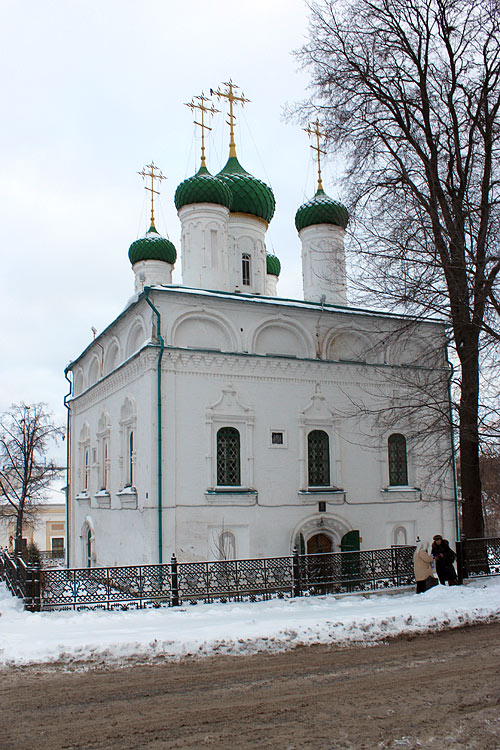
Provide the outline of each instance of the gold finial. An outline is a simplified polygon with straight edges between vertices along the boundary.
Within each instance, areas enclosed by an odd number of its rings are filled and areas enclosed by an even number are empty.
[[[204,131],[207,130],[211,131],[213,129],[205,124],[204,117],[205,114],[212,115],[219,112],[212,104],[209,108],[205,103],[210,101],[209,97],[205,97],[203,90],[201,94],[202,95],[193,97],[190,103],[186,103],[186,106],[190,108],[194,114],[196,109],[201,112],[201,123],[195,119],[194,123],[201,127],[201,166],[206,168]],[[200,103],[196,103],[197,100]]]
[[[154,180],[158,180],[160,182],[166,178],[152,160],[151,164],[145,166],[142,171],[137,173],[144,179],[149,178],[151,179],[151,186],[145,185],[145,189],[151,193],[151,228],[156,230],[154,219],[154,194],[159,195],[160,194],[159,190],[154,190]],[[150,170],[149,172],[145,171],[148,169]]]
[[[228,82],[223,82],[223,85],[227,87],[227,91],[223,92],[218,88],[217,91],[210,89],[211,96],[215,94],[219,98],[226,98],[229,102],[229,119],[228,123],[230,126],[230,148],[229,157],[236,157],[236,148],[234,138],[234,126],[235,116],[233,110],[233,106],[235,102],[241,103],[242,107],[246,103],[251,101],[244,96],[243,92],[241,92],[241,96],[237,96],[234,92],[235,89],[239,89],[239,87],[232,83],[231,78]]]
[[[322,150],[320,147],[320,137],[326,137],[326,134],[320,131],[319,126],[319,120],[317,119],[313,124],[303,129],[310,137],[314,135],[316,136],[316,145],[311,144],[310,148],[317,152],[318,178],[318,191],[323,190],[321,174],[320,154],[326,155],[326,151]]]

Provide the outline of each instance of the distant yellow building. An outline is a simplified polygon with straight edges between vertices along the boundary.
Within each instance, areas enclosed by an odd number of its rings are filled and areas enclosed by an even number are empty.
[[[25,522],[23,530],[23,546],[34,542],[39,550],[53,553],[55,557],[62,556],[66,548],[66,535],[65,472],[61,472],[60,476],[51,483],[46,501],[40,504],[37,513],[37,519],[33,522]],[[4,518],[0,517],[0,548],[7,548],[12,551],[14,547],[14,542],[16,522],[14,518]]]

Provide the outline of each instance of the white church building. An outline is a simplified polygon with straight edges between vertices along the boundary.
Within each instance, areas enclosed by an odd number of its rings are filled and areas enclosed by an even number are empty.
[[[135,278],[135,295],[124,310],[67,368],[72,385],[69,398],[69,454],[68,531],[70,567],[168,562],[173,552],[180,561],[289,555],[294,547],[307,552],[388,547],[430,538],[436,533],[454,539],[456,515],[449,429],[434,429],[435,408],[422,397],[422,383],[431,382],[446,406],[448,375],[444,324],[350,307],[347,302],[344,239],[348,216],[346,208],[323,193],[320,174],[317,194],[297,210],[295,222],[302,249],[304,300],[281,299],[276,293],[281,262],[266,251],[266,231],[274,213],[275,199],[269,186],[244,170],[236,155],[233,130],[234,85],[220,94],[229,99],[231,134],[229,160],[216,177],[206,170],[203,147],[201,170],[178,186],[174,199],[181,225],[182,285],[172,284],[172,269],[178,258],[174,245],[156,231],[153,210],[150,231],[130,245],[129,256]],[[150,164],[151,188],[157,173]]]

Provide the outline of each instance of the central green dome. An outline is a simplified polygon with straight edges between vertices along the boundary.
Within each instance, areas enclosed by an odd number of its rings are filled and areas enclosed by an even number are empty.
[[[224,182],[231,189],[232,196],[231,213],[239,212],[254,215],[269,223],[274,215],[275,207],[275,199],[271,188],[262,181],[249,174],[240,164],[236,156],[230,156],[224,168],[218,173],[217,178]]]
[[[343,204],[332,199],[324,193],[323,189],[318,189],[314,198],[303,204],[297,211],[295,218],[295,225],[298,232],[306,227],[319,224],[330,224],[341,227],[345,229],[349,220],[349,216],[347,210]]]
[[[210,203],[224,206],[230,209],[232,201],[232,196],[229,187],[221,180],[210,174],[206,167],[202,166],[196,174],[180,183],[176,191],[174,199],[175,205],[177,210],[188,204]]]
[[[132,243],[129,249],[128,256],[132,265],[140,261],[151,260],[159,260],[172,265],[175,263],[177,255],[175,247],[172,242],[158,234],[153,224],[144,237],[140,238]]]

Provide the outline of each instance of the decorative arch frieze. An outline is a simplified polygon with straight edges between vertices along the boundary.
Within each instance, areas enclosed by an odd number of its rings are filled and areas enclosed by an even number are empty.
[[[141,316],[136,316],[129,330],[126,346],[126,356],[127,358],[131,356],[143,345],[147,338],[144,322]]]
[[[295,322],[288,321],[278,316],[272,319],[265,321],[258,326],[253,335],[251,345],[251,352],[256,354],[290,356],[300,358],[313,357],[313,345],[308,332]]]
[[[167,331],[167,340],[171,345],[185,348],[214,349],[222,351],[241,351],[241,343],[232,323],[222,315],[201,309],[196,311],[191,311],[183,314],[173,322]]]
[[[107,375],[111,372],[117,367],[121,360],[121,351],[120,342],[117,337],[113,337],[107,346],[105,351],[104,362],[104,375]]]

